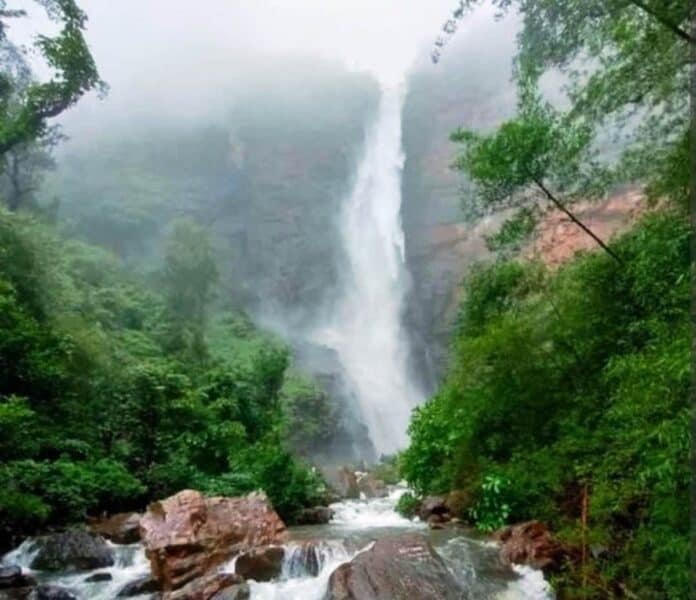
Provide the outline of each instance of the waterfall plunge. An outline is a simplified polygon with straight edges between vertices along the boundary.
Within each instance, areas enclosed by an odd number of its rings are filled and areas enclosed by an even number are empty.
[[[402,147],[401,116],[404,93],[403,85],[384,86],[382,92],[377,116],[367,134],[365,150],[357,171],[352,191],[344,202],[341,220],[342,241],[350,268],[344,279],[343,295],[329,323],[320,333],[321,342],[335,349],[378,455],[391,453],[405,446],[407,428],[411,409],[421,400],[422,395],[410,374],[408,364],[408,339],[402,327],[401,317],[406,285],[404,238],[400,215],[401,205],[401,176],[404,159]]]

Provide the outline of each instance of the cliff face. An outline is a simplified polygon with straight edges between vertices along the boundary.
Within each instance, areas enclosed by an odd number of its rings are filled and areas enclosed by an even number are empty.
[[[482,234],[487,224],[474,226],[466,222],[464,210],[468,194],[465,179],[450,167],[456,153],[456,146],[449,141],[449,134],[459,127],[489,129],[513,113],[516,99],[514,86],[511,82],[511,63],[514,47],[513,23],[492,23],[474,18],[470,27],[462,29],[444,51],[442,59],[437,65],[425,60],[413,70],[409,79],[409,91],[405,103],[403,121],[406,160],[403,181],[403,201],[402,216],[405,233],[408,266],[413,279],[406,318],[413,338],[414,367],[424,374],[426,386],[431,391],[445,367],[447,346],[459,294],[459,284],[468,267],[487,254]]]
[[[553,268],[572,258],[575,253],[582,251],[598,251],[598,244],[560,211],[554,211],[547,214],[537,228],[534,238],[523,252],[523,256],[540,260]],[[629,188],[611,193],[608,198],[600,202],[574,204],[572,208],[574,214],[603,241],[609,241],[612,237],[625,231],[645,209],[644,197],[640,189]]]

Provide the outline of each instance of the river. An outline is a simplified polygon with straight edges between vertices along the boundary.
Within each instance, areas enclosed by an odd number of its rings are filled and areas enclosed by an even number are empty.
[[[291,527],[281,577],[271,582],[250,582],[252,600],[322,600],[326,592],[329,578],[334,569],[342,563],[348,561],[372,541],[387,535],[417,531],[427,535],[471,600],[553,600],[553,593],[540,572],[524,567],[517,567],[513,572],[499,564],[496,547],[464,527],[451,526],[441,530],[429,530],[425,524],[403,518],[395,512],[394,507],[403,489],[392,488],[387,498],[366,500],[342,501],[331,506],[336,513],[329,525],[317,526]],[[125,584],[149,572],[149,566],[141,546],[137,544],[124,546],[114,545],[116,565],[96,571],[53,575],[34,573],[38,580],[67,588],[82,600],[112,600]],[[319,571],[314,576],[307,573],[300,558],[301,543],[309,539],[319,543]],[[31,542],[26,543],[5,556],[2,562],[19,565],[26,569],[32,558]],[[87,583],[85,579],[97,572],[111,574],[112,581]],[[223,570],[234,570],[233,560],[223,566]]]

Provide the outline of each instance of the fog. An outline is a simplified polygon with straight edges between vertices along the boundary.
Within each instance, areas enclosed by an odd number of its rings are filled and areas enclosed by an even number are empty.
[[[402,446],[411,408],[425,399],[434,379],[428,356],[438,353],[430,332],[441,329],[440,306],[448,306],[461,277],[460,258],[431,252],[432,230],[442,219],[459,219],[460,184],[449,168],[453,151],[447,135],[459,125],[488,127],[514,106],[514,87],[509,83],[516,21],[496,22],[486,7],[466,19],[436,65],[429,60],[434,43],[456,3],[452,0],[246,0],[242,1],[204,0],[192,6],[179,0],[79,0],[89,18],[86,36],[101,76],[110,89],[104,98],[92,92],[58,119],[68,139],[57,149],[58,167],[43,186],[40,201],[57,206],[60,220],[71,233],[112,250],[133,270],[146,274],[156,269],[172,221],[183,215],[205,225],[215,245],[221,278],[215,311],[242,309],[293,347],[298,367],[322,381],[343,417],[343,432],[336,433],[329,458],[370,460]],[[18,0],[11,7],[26,8],[30,18],[12,22],[11,39],[28,45],[37,33],[53,29],[36,1]],[[47,69],[33,56],[35,72],[45,77]]]
[[[413,0],[402,2],[391,0],[235,0],[204,0],[193,5],[182,0],[117,0],[81,0],[79,4],[89,16],[86,36],[102,77],[110,87],[108,98],[100,102],[93,94],[62,119],[74,134],[96,110],[101,119],[121,119],[153,114],[173,118],[195,118],[222,111],[242,87],[252,85],[257,78],[282,77],[282,64],[289,56],[311,57],[337,63],[351,69],[369,71],[383,81],[398,81],[418,54],[427,55],[431,44],[455,3],[451,0]],[[27,10],[30,18],[13,22],[11,38],[26,43],[36,32],[50,29],[41,7],[30,0],[18,0],[11,5]]]

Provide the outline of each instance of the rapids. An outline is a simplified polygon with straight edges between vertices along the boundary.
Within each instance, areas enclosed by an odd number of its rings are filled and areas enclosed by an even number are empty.
[[[514,571],[504,568],[498,563],[496,546],[481,539],[465,528],[451,527],[441,530],[429,530],[426,525],[417,520],[411,521],[398,515],[394,509],[399,496],[405,491],[401,488],[392,488],[389,497],[380,499],[343,501],[332,505],[336,517],[326,526],[290,527],[291,540],[285,547],[286,551],[281,576],[272,582],[249,581],[252,600],[322,600],[326,592],[330,575],[336,567],[368,548],[372,541],[385,535],[419,530],[427,536],[472,600],[551,600],[555,597],[540,571],[518,566]],[[114,546],[117,561],[114,566],[89,572],[55,574],[32,573],[42,582],[58,585],[69,589],[81,600],[112,600],[125,584],[149,572],[149,567],[141,546],[136,545]],[[4,556],[2,563],[19,565],[27,570],[33,556],[31,540]],[[301,558],[301,543],[312,539],[318,546],[318,573],[314,576],[308,572]],[[113,579],[107,582],[86,583],[84,579],[97,572],[109,572]],[[220,569],[234,571],[234,558]]]

